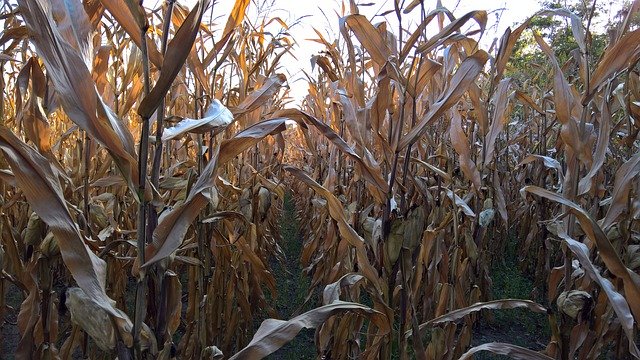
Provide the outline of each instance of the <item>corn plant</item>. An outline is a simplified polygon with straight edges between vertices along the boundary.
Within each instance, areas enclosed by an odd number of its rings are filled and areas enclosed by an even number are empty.
[[[602,54],[595,57],[591,23],[596,3],[583,18],[564,8],[536,13],[483,50],[489,15],[480,9],[457,17],[439,2],[433,11],[423,1],[395,1],[380,19],[395,18],[377,23],[361,14],[355,1],[343,5],[334,36],[315,30],[324,50],[312,57],[313,72],[307,75],[308,92],[295,107],[281,60],[296,50],[295,26],[265,12],[252,17],[249,0],[236,0],[229,14],[220,14],[216,1],[198,0],[189,8],[170,0],[153,9],[131,0],[20,0],[4,3],[0,61],[5,74],[0,83],[0,177],[2,181],[0,315],[13,312],[7,301],[18,296],[16,358],[192,358],[258,359],[274,353],[305,328],[316,328],[315,345],[318,358],[466,359],[483,350],[520,359],[596,359],[604,355],[640,358],[637,341],[640,300],[639,99],[640,32],[634,22],[640,2],[634,2],[611,32]],[[286,262],[279,227],[286,192],[293,196],[304,240],[299,262],[311,284],[307,300],[310,310],[282,320],[271,300],[288,295],[277,287],[272,264]],[[496,310],[520,308],[547,316],[552,334],[545,349],[539,351],[501,341],[471,346],[479,320]],[[520,270],[535,280],[537,295],[527,299],[494,299],[491,266],[503,260],[508,247],[515,247]],[[577,47],[563,64],[545,37],[532,30],[532,21],[548,16],[567,20]],[[537,69],[521,69],[510,61],[523,34],[531,34],[544,61]]]

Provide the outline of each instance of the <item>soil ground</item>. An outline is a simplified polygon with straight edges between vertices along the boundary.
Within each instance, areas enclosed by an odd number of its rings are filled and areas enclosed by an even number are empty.
[[[485,317],[481,318],[474,330],[472,346],[493,342],[509,343],[534,350],[539,351],[544,349],[550,338],[547,315],[534,313],[526,309],[508,309],[492,311],[493,319],[489,320]],[[503,262],[491,269],[490,275],[493,281],[492,292],[495,299],[526,299],[540,302],[540,299],[530,299],[534,285],[532,281],[521,273],[516,262],[516,256],[507,251],[506,258]],[[497,355],[487,352],[481,352],[475,355],[475,359],[481,360],[502,359],[512,359],[509,357]]]
[[[295,206],[291,194],[287,193],[284,200],[284,206],[280,226],[282,240],[281,247],[286,256],[285,264],[275,261],[272,264],[277,282],[278,296],[276,300],[275,308],[283,320],[289,319],[314,308],[318,298],[314,295],[308,303],[304,305],[304,301],[309,291],[310,280],[303,272],[299,261],[302,249],[303,239],[296,216]],[[273,360],[316,359],[316,354],[314,339],[315,329],[303,329],[293,340],[271,355],[266,359]]]
[[[5,310],[4,315],[4,319],[2,319],[1,334],[0,343],[1,341],[1,350],[0,359],[14,359],[14,355],[20,338],[17,323],[17,319],[20,305],[24,299],[22,294],[16,286],[6,281],[7,289],[5,295],[7,308]]]

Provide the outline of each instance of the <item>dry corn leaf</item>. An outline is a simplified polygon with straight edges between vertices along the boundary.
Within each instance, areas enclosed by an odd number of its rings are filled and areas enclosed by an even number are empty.
[[[482,163],[483,167],[488,165],[492,159],[495,147],[495,143],[498,136],[510,118],[509,116],[510,108],[509,93],[511,82],[511,78],[508,78],[501,80],[492,100],[494,107],[493,117],[488,134],[485,138],[485,148],[484,159]]]
[[[264,82],[260,88],[253,91],[236,107],[231,109],[232,113],[237,116],[254,110],[266,103],[267,101],[271,101],[286,81],[286,76],[283,74],[277,74],[270,77]]]
[[[26,137],[37,146],[39,151],[51,160],[55,162],[55,157],[51,152],[51,133],[49,123],[43,107],[43,102],[46,92],[46,78],[36,58],[32,56],[21,70],[16,80],[18,85],[16,88],[16,105],[19,107],[22,101],[22,97],[26,97],[28,89],[28,82],[31,81],[32,91],[31,95],[24,109],[18,108],[16,116],[22,120],[24,127]]]
[[[341,202],[332,193],[309,177],[309,175],[299,169],[292,166],[284,166],[283,168],[294,176],[299,180],[305,183],[320,195],[324,197],[327,202],[326,206],[332,219],[336,221],[340,234],[349,244],[355,248],[359,267],[365,277],[380,291],[380,284],[376,280],[378,279],[377,272],[372,266],[369,261],[365,249],[364,240],[349,224],[346,219],[344,209]]]
[[[422,20],[420,24],[409,37],[406,41],[401,50],[399,58],[399,62],[403,62],[409,54],[420,37],[424,35],[424,31],[430,23],[442,10],[441,8],[437,8],[432,11]],[[411,7],[405,8],[405,11]],[[417,3],[417,1],[414,2]]]
[[[607,48],[603,56],[595,70],[591,76],[588,91],[583,95],[582,103],[585,104],[592,98],[600,86],[613,75],[622,71],[627,67],[632,65],[633,60],[637,58],[640,53],[640,28],[626,34],[612,45]]]
[[[568,236],[562,227],[558,235],[565,240],[569,248],[578,259],[583,268],[590,278],[599,284],[609,300],[611,306],[615,312],[629,341],[629,352],[637,358],[640,358],[640,352],[635,344],[634,325],[634,318],[630,310],[627,300],[632,300],[627,292],[627,299],[617,291],[612,282],[602,276],[596,266],[591,262],[588,247],[584,244],[577,241]]]
[[[572,116],[572,112],[576,102],[571,87],[567,81],[552,49],[538,33],[534,31],[534,36],[536,40],[541,48],[549,58],[554,69],[553,86],[553,92],[556,116],[558,120],[562,125],[561,137],[564,142],[571,147],[576,154],[580,154],[580,150],[582,146],[582,142],[579,134],[577,125]]]
[[[156,45],[153,41],[145,36],[144,40],[142,36],[142,31],[136,19],[129,9],[124,0],[100,0],[103,6],[107,9],[120,25],[124,29],[139,48],[141,47],[143,40],[146,42],[150,61],[158,68],[162,68],[163,62],[163,58]],[[140,11],[136,11],[137,14]]]
[[[167,215],[161,218],[153,234],[153,242],[146,247],[146,262],[142,267],[146,267],[169,256],[180,247],[189,228],[200,212],[210,201],[214,202],[216,208],[218,201],[217,191],[215,185],[217,167],[224,164],[236,156],[257,143],[267,136],[286,130],[285,119],[278,118],[264,121],[256,124],[240,132],[230,139],[226,140],[220,145],[219,152],[213,156],[192,188],[185,202],[171,210]]]
[[[607,150],[609,146],[611,126],[611,111],[610,113],[608,102],[603,98],[600,120],[599,130],[597,142],[593,157],[593,163],[587,174],[579,181],[578,190],[578,194],[581,195],[590,191],[593,185],[592,179],[600,170],[604,164]],[[606,226],[602,227],[606,230]]]
[[[113,350],[116,346],[116,338],[122,336],[119,332],[131,333],[132,324],[127,315],[118,310],[120,317],[125,320],[123,328],[119,329],[115,329],[108,313],[92,299],[80,288],[72,287],[66,290],[66,305],[71,314],[71,320],[86,332],[94,341],[99,348],[105,351]],[[145,350],[154,347],[154,336],[149,332],[147,327],[147,331],[143,333],[141,345]],[[132,338],[128,336],[129,345],[132,345]],[[113,304],[115,307],[115,300]]]
[[[354,14],[341,19],[340,20],[340,26],[343,36],[349,37],[345,27],[346,24],[354,34],[358,40],[371,56],[376,63],[381,66],[385,64],[391,54],[391,51],[387,45],[386,40],[382,38],[381,34],[374,27],[364,15]]]
[[[473,149],[470,145],[467,137],[462,127],[462,118],[459,112],[455,109],[451,111],[451,116],[449,133],[452,144],[459,157],[460,168],[467,179],[474,185],[475,191],[479,194],[481,190],[481,177],[475,163],[472,158],[471,153]]]
[[[549,169],[556,169],[558,176],[558,184],[560,187],[562,183],[565,176],[562,166],[559,161],[551,157],[547,156],[540,155],[534,154],[530,154],[525,157],[517,166],[522,166],[537,160],[541,160],[544,166]]]
[[[502,78],[508,62],[513,52],[514,48],[522,33],[529,25],[532,18],[528,18],[513,31],[508,26],[501,38],[495,61],[495,74],[493,78],[493,84],[497,85]]]
[[[90,21],[81,1],[51,0],[51,5],[53,16],[58,26],[59,31],[67,42],[79,52],[87,55],[91,54],[91,46],[90,39],[93,32],[93,28],[90,23]]]
[[[467,90],[471,83],[477,78],[488,58],[488,54],[480,49],[475,53],[464,60],[460,65],[456,72],[448,83],[446,89],[441,96],[438,101],[431,106],[427,114],[406,134],[402,138],[396,151],[399,151],[416,142],[428,129],[428,125],[440,117],[446,111],[458,102],[458,101]]]
[[[35,274],[38,264],[38,259],[33,259],[26,267],[25,275],[23,278],[24,284],[28,289],[28,294],[20,306],[20,310],[17,317],[17,325],[20,335],[20,339],[17,346],[15,355],[16,359],[31,359],[34,352],[35,340],[35,328],[40,316],[40,305],[41,299],[40,292]]]
[[[640,151],[632,157],[618,168],[616,172],[612,196],[611,204],[607,212],[605,217],[602,221],[602,228],[604,231],[608,231],[618,218],[627,208],[629,196],[633,179],[640,173]]]
[[[454,20],[434,36],[430,37],[427,42],[417,47],[416,51],[420,53],[424,53],[429,51],[439,42],[449,37],[453,33],[457,31],[471,19],[474,19],[480,27],[480,37],[484,32],[487,21],[487,11],[472,11],[459,18]]]
[[[534,312],[547,314],[547,309],[543,306],[535,302],[528,300],[506,299],[477,303],[465,308],[455,310],[430,320],[420,325],[418,330],[422,331],[426,328],[439,324],[460,320],[470,314],[483,310],[509,309],[522,308],[527,308]],[[405,336],[406,337],[414,336],[412,331],[406,331]]]
[[[159,78],[154,86],[141,102],[138,108],[138,114],[144,118],[150,118],[158,106],[165,97],[174,80],[182,68],[191,50],[200,26],[203,14],[209,4],[209,0],[199,0],[193,8],[172,39],[167,45],[167,49],[161,69]]]
[[[47,68],[49,76],[55,87],[66,113],[75,123],[108,149],[129,185],[134,191],[139,180],[136,165],[134,144],[131,134],[118,117],[104,103],[98,95],[90,73],[80,54],[63,39],[52,19],[50,4],[42,0],[20,0],[19,3],[22,8],[22,14],[30,30],[39,55],[43,60]]]
[[[293,318],[287,321],[274,319],[268,319],[263,322],[248,345],[230,358],[230,360],[239,359],[261,359],[274,352],[290,341],[304,328],[316,328],[335,315],[353,312],[368,318],[378,326],[379,335],[385,335],[390,331],[387,320],[385,315],[364,305],[349,302],[335,301],[333,303],[316,308]]]
[[[339,301],[342,290],[342,288],[347,288],[352,287],[359,282],[365,278],[361,275],[357,274],[346,274],[337,281],[326,286],[323,291],[323,304],[325,305],[333,303],[335,301]]]
[[[38,216],[47,224],[57,239],[65,239],[57,242],[65,264],[80,287],[86,292],[89,297],[110,314],[116,317],[121,317],[120,313],[113,307],[105,291],[106,264],[92,252],[87,247],[78,227],[69,212],[57,174],[46,159],[22,142],[6,128],[0,128],[0,146],[15,175],[17,184]]]
[[[621,279],[624,285],[624,291],[629,301],[629,305],[636,320],[640,319],[640,276],[626,267],[620,258],[617,252],[601,228],[581,207],[558,194],[549,191],[535,186],[526,186],[520,191],[525,191],[543,197],[561,204],[568,207],[570,212],[576,216],[583,230],[586,234],[597,246],[599,256],[601,257],[607,268],[613,275]]]
[[[250,0],[236,0],[232,9],[229,15],[227,22],[223,31],[223,34],[220,40],[216,42],[214,50],[210,54],[215,54],[219,53],[229,40],[234,31],[242,22],[245,16],[247,7],[250,3]],[[210,61],[204,60],[204,66],[206,67],[209,65]]]
[[[586,31],[582,23],[582,19],[576,14],[565,8],[561,8],[559,9],[552,9],[541,11],[536,15],[553,15],[562,16],[570,19],[571,23],[571,27],[573,38],[577,43],[582,54],[585,54],[587,50],[586,46],[585,35]]]
[[[517,90],[516,89],[515,94],[516,99],[520,100],[523,104],[527,104],[529,106],[534,110],[540,114],[543,115],[545,114],[544,110],[528,95],[521,91]]]
[[[555,359],[539,352],[535,351],[515,345],[506,343],[492,342],[494,343],[487,343],[471,348],[460,357],[460,360],[464,360],[473,358],[473,355],[481,351],[488,351],[498,355],[510,356],[512,359],[521,360],[551,360]]]
[[[504,190],[500,183],[500,177],[498,173],[497,168],[493,176],[493,185],[495,193],[495,197],[499,213],[505,224],[509,227],[507,203]]]
[[[362,157],[358,155],[354,149],[347,144],[345,140],[336,133],[331,127],[310,114],[299,110],[291,109],[277,111],[274,115],[278,116],[287,117],[297,121],[299,125],[302,122],[313,126],[327,139],[332,143],[341,151],[352,159],[357,162],[361,169],[364,179],[384,193],[388,192],[388,184],[384,179],[379,169],[375,165],[367,163]]]
[[[202,352],[201,360],[220,360],[224,358],[224,355],[222,351],[215,346],[207,346]]]
[[[446,192],[449,199],[454,203],[456,207],[460,207],[464,214],[470,217],[474,217],[476,216],[475,212],[471,209],[464,199],[460,198],[458,195],[453,193],[450,189],[446,189]]]

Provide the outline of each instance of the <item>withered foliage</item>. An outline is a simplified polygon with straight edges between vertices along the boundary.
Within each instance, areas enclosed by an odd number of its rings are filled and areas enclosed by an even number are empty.
[[[636,0],[611,32],[602,56],[594,61],[590,21],[562,8],[538,13],[504,34],[488,51],[479,42],[487,27],[487,12],[474,11],[457,18],[442,5],[428,11],[423,1],[395,5],[388,13],[401,25],[396,32],[386,21],[375,23],[360,13],[355,1],[344,4],[335,40],[315,31],[324,50],[311,59],[315,72],[307,76],[308,92],[299,107],[293,107],[282,58],[294,50],[293,32],[280,17],[247,17],[250,0],[237,0],[219,28],[213,24],[219,9],[208,0],[199,0],[189,9],[171,0],[152,10],[132,0],[22,0],[2,4],[0,123],[1,234],[0,319],[16,311],[19,336],[15,358],[71,358],[79,352],[90,358],[208,358],[259,359],[275,352],[305,328],[316,328],[315,344],[318,358],[466,359],[483,350],[520,359],[596,359],[603,355],[640,358],[637,335],[640,318],[640,73],[640,31],[632,25],[640,5]],[[304,240],[300,262],[311,283],[307,302],[321,292],[321,301],[291,319],[281,319],[271,301],[281,295],[272,267],[285,259],[278,225],[286,191],[293,195]],[[516,308],[547,315],[552,335],[541,351],[496,341],[471,347],[475,324],[483,313]],[[533,33],[535,44],[548,60],[544,67],[525,70],[539,81],[518,82],[507,76],[521,70],[510,65],[515,45],[535,17],[565,17],[577,46],[566,63],[561,63],[543,36]],[[537,294],[530,299],[493,299],[490,269],[513,246],[522,271],[535,279]],[[8,297],[23,299],[18,310],[7,306]],[[407,16],[421,19],[416,25],[402,27]]]

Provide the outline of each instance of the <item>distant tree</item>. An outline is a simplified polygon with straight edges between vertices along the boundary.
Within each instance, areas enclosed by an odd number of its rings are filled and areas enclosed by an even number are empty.
[[[529,30],[525,30],[516,44],[510,63],[508,74],[521,84],[544,86],[547,82],[550,73],[548,59],[541,51],[533,36],[533,31],[537,32],[549,43],[561,65],[571,61],[574,57],[574,51],[578,51],[578,45],[573,35],[570,19],[557,16],[537,16],[530,21]],[[593,10],[593,1],[569,0],[542,0],[540,8],[550,10],[564,8],[570,10],[582,19],[583,26],[589,28],[588,45],[588,58],[590,66],[596,63],[605,49],[608,39],[608,31],[618,24],[624,17],[624,10],[606,19],[604,15],[608,13],[611,4],[598,2]],[[570,80],[577,78],[578,70],[576,61],[568,64],[565,69]]]

